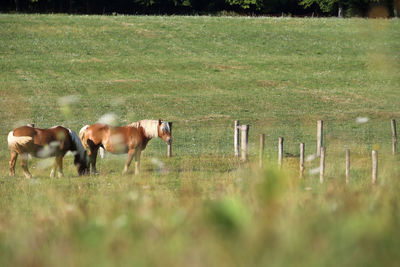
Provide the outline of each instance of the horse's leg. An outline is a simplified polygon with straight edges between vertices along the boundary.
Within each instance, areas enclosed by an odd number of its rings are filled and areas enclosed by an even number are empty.
[[[128,156],[123,170],[123,174],[126,174],[131,163],[135,154],[136,149],[129,149],[128,152]]]
[[[87,142],[87,143],[89,147],[88,155],[89,157],[89,169],[91,165],[91,174],[97,174],[96,165],[97,155],[99,147],[99,145],[94,144],[94,142],[88,139]]]
[[[140,171],[140,162],[141,150],[139,149],[136,154],[135,157],[135,175],[139,175]]]
[[[58,174],[57,172],[58,178],[60,178],[64,177],[63,170],[63,156],[61,155],[56,157],[56,161],[58,166]]]
[[[25,177],[29,179],[33,177],[32,176],[29,171],[28,168],[28,154],[22,154],[21,157],[21,163],[22,167]]]
[[[15,166],[18,155],[19,154],[15,151],[11,151],[11,155],[9,163],[10,167],[10,176],[15,176]]]
[[[52,169],[51,167],[50,178],[56,178],[56,174],[58,166],[60,165],[58,165],[57,156],[56,158],[55,156],[54,161]]]
[[[57,158],[55,158],[52,169],[50,174],[50,178],[55,178],[55,174],[57,170],[58,165],[57,162]]]
[[[97,155],[98,151],[98,147],[91,147],[89,153],[89,165],[91,165],[91,174],[98,174],[96,167]]]

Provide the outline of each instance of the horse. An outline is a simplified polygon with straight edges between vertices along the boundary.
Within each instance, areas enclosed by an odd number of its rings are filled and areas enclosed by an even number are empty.
[[[63,177],[63,158],[68,151],[74,152],[74,164],[77,168],[79,176],[88,173],[89,171],[87,160],[87,154],[77,134],[73,131],[62,126],[57,126],[47,129],[43,129],[35,128],[33,124],[16,128],[8,133],[8,145],[10,150],[11,158],[9,163],[10,167],[10,176],[15,176],[15,166],[18,155],[21,155],[21,163],[24,174],[27,179],[32,178],[32,176],[28,169],[28,154],[40,158],[56,157],[50,174],[53,179],[58,168],[58,177]]]
[[[98,123],[91,125],[87,125],[82,128],[79,133],[83,146],[88,149],[89,159],[89,167],[91,164],[91,172],[97,175],[96,164],[97,153],[100,147],[100,154],[102,154],[103,149],[114,154],[128,154],[128,156],[123,170],[123,174],[127,173],[129,167],[134,157],[135,159],[135,175],[138,175],[140,171],[140,159],[141,153],[146,147],[149,141],[153,138],[158,137],[168,144],[172,143],[171,131],[168,123],[163,121],[161,120],[143,120],[119,127],[113,127],[106,124]]]

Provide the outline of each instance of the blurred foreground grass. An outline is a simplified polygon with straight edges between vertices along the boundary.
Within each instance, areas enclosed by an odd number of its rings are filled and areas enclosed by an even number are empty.
[[[138,177],[110,174],[87,178],[68,177],[64,179],[39,178],[30,180],[20,179],[2,179],[0,185],[0,265],[5,266],[177,266],[289,266],[396,266],[399,260],[400,239],[399,200],[400,179],[398,166],[386,168],[380,173],[379,185],[372,187],[369,178],[353,179],[346,187],[343,175],[338,175],[320,186],[318,177],[310,175],[299,181],[294,163],[287,160],[284,173],[279,171],[270,164],[262,171],[253,166],[243,166],[233,171],[224,173],[187,171],[155,174],[146,172]]]

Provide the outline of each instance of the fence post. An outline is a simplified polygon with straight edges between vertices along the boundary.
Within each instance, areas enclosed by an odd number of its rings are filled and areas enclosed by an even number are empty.
[[[346,177],[346,184],[350,183],[349,182],[350,176],[350,149],[346,149],[346,167],[345,171]]]
[[[372,183],[374,186],[377,182],[378,176],[378,152],[376,150],[372,150]]]
[[[320,183],[323,183],[324,181],[325,165],[325,151],[326,153],[325,147],[321,147],[320,152],[321,152],[320,155]]]
[[[242,125],[241,128],[241,158],[243,161],[247,161],[248,157],[247,155],[248,149],[248,137],[249,125]]]
[[[392,137],[392,154],[395,155],[396,153],[397,137],[396,123],[395,119],[392,119],[391,121]]]
[[[264,148],[265,138],[265,134],[260,134],[260,148],[259,161],[259,165],[261,169],[263,166],[263,160]]]
[[[320,156],[321,154],[320,150],[323,145],[323,122],[322,120],[318,120],[317,123],[317,156]]]
[[[305,149],[305,145],[304,143],[300,143],[300,167],[299,165],[300,169],[300,178],[303,178],[304,174],[304,159]]]
[[[172,157],[172,141],[169,145],[168,143],[167,153],[167,157]],[[172,137],[172,122],[168,122],[170,130],[170,133]]]
[[[279,137],[278,146],[278,167],[280,168],[282,167],[283,153],[283,141],[284,141],[283,137]]]
[[[234,151],[235,157],[239,157],[239,121],[237,120],[235,120],[234,131]]]

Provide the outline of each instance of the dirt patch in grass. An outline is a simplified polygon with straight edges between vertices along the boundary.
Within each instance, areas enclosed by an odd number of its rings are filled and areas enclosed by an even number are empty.
[[[142,80],[136,79],[114,79],[116,80],[111,80],[97,81],[95,82],[104,83],[133,83],[142,82]]]
[[[227,65],[218,64],[210,65],[206,64],[206,67],[209,68],[220,71],[231,70],[239,70],[246,69],[246,67],[244,66]]]

